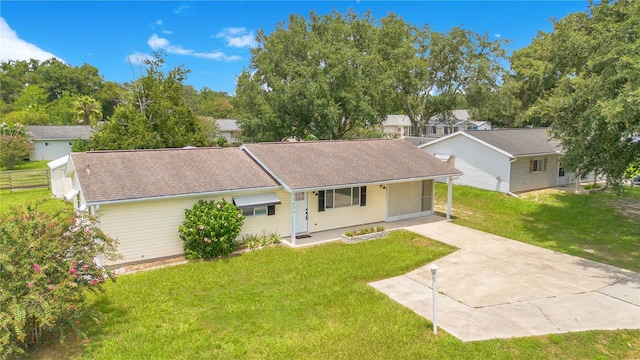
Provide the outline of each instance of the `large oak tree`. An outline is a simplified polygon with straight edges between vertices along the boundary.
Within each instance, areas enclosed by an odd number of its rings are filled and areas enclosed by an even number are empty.
[[[380,52],[380,31],[368,13],[362,16],[350,11],[343,15],[335,11],[327,15],[311,13],[308,20],[301,16],[291,15],[286,23],[279,24],[269,36],[260,30],[257,37],[259,46],[253,49],[250,65],[238,78],[235,98],[233,103],[243,135],[249,141],[275,141],[290,137],[298,138],[341,139],[364,128],[381,123],[385,116],[392,90],[384,72],[383,59]]]
[[[626,169],[640,158],[640,2],[632,0],[604,1],[596,3],[591,1],[587,11],[572,14],[560,20],[554,20],[552,33],[540,33],[529,46],[515,53],[512,67],[519,85],[518,96],[528,110],[524,114],[525,120],[533,124],[550,124],[552,133],[563,142],[566,152],[564,167],[584,175],[592,171],[606,175],[610,183],[617,185],[622,181]]]

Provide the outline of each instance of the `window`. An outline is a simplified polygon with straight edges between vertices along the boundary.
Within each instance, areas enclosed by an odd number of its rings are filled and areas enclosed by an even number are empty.
[[[366,186],[362,187],[356,187],[332,189],[322,191],[318,191],[319,203],[318,211],[323,211],[327,209],[351,206],[366,206]]]
[[[233,203],[242,211],[245,216],[275,215],[275,205],[282,204],[275,193],[264,193],[253,195],[237,196],[233,197]]]
[[[546,169],[546,158],[542,159],[534,159],[530,160],[530,172],[534,173],[539,172],[544,172]]]
[[[267,206],[257,206],[259,207],[247,208],[242,209],[244,217],[245,216],[256,216],[267,215]],[[275,211],[275,205],[274,207],[273,205],[274,209]]]

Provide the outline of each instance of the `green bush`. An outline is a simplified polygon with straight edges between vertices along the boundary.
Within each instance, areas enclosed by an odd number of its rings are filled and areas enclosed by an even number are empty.
[[[101,256],[109,261],[119,258],[116,252],[117,242],[104,234],[95,225],[95,219],[85,212],[76,214],[69,208],[50,214],[39,209],[41,202],[21,208],[12,208],[5,214],[0,214],[0,293],[0,359],[21,354],[28,350],[34,350],[48,335],[59,334],[62,340],[67,330],[72,329],[78,330],[83,318],[97,318],[100,313],[87,307],[86,300],[87,291],[95,292],[103,291],[103,283],[108,279],[113,279],[111,272],[96,263],[95,258]]]
[[[185,209],[185,220],[179,229],[180,237],[183,241],[186,258],[191,260],[196,259],[211,259],[215,257],[229,255],[237,249],[239,244],[236,239],[239,234],[245,218],[241,211],[233,204],[223,199],[219,201],[211,201],[201,200],[194,204],[193,209]]]
[[[3,123],[0,126],[0,148],[2,149],[0,152],[0,164],[9,170],[13,170],[15,166],[23,163],[28,160],[33,150],[33,147],[31,143],[31,135],[28,131],[28,127],[19,123],[10,125]]]
[[[601,187],[598,183],[594,183],[590,184],[584,185],[584,189],[588,190],[593,189],[597,189]]]

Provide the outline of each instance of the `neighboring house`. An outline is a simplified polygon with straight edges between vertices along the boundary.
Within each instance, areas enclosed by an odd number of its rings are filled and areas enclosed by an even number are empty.
[[[241,142],[239,138],[240,130],[235,119],[215,119],[218,126],[218,136],[226,138],[227,142],[232,143],[237,143]]]
[[[97,216],[100,228],[120,242],[118,250],[125,258],[111,265],[137,262],[183,255],[183,245],[177,229],[184,220],[184,212],[200,199],[210,200],[225,199],[242,209],[246,216],[240,235],[276,232],[291,237],[291,245],[296,246],[296,236],[326,230],[429,215],[433,213],[434,205],[435,179],[449,178],[447,213],[451,208],[451,177],[462,174],[452,166],[441,161],[403,140],[378,139],[374,140],[298,142],[246,144],[240,147],[143,150],[72,153],[66,168],[66,176],[71,179],[71,187],[66,189],[65,199],[73,200],[76,208],[87,209]]]
[[[432,117],[424,127],[423,132],[423,136],[418,137],[416,129],[411,124],[409,117],[406,115],[388,115],[386,119],[381,125],[385,134],[390,134],[397,137],[414,137],[418,138],[433,137],[439,137],[459,131],[474,130],[491,130],[491,124],[485,121],[475,121],[470,119],[470,114],[468,110],[461,109],[455,110],[448,113]],[[424,144],[424,141],[418,140],[408,140],[416,145]]]
[[[54,160],[69,154],[71,151],[73,142],[80,138],[87,140],[91,135],[91,126],[85,125],[44,126],[38,126],[32,125],[28,127],[33,137],[33,141],[34,151],[30,159],[31,161],[46,160]]]
[[[489,130],[492,128],[490,123],[483,121],[479,121],[471,120],[469,111],[464,109],[460,109],[432,117],[426,125],[423,134],[428,137],[439,137],[459,131],[476,130]],[[412,127],[409,132],[412,136],[416,133]]]
[[[550,137],[546,128],[537,128],[533,129],[509,129],[457,132],[420,146],[425,151],[439,158],[453,163],[456,168],[465,173],[454,180],[455,184],[467,185],[483,189],[508,193],[514,193],[569,184],[574,180],[574,174],[565,171],[562,165],[563,152],[559,141]]]
[[[383,121],[382,126],[384,133],[394,136],[401,137],[408,136],[411,125],[410,118],[406,115],[387,115],[387,118]]]

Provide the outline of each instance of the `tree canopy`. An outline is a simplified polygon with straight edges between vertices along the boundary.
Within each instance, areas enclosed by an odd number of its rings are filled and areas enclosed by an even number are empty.
[[[268,37],[262,30],[258,35],[259,46],[252,50],[251,66],[238,77],[235,102],[239,122],[245,137],[255,140],[279,140],[285,137],[331,139],[347,138],[379,124],[395,109],[400,109],[408,115],[415,129],[423,129],[425,124],[432,116],[456,109],[462,100],[472,106],[482,103],[484,97],[496,90],[503,70],[500,63],[505,53],[501,46],[503,41],[489,41],[487,36],[456,28],[446,33],[435,32],[426,27],[418,29],[392,13],[377,22],[368,12],[361,16],[350,10],[343,16],[335,11],[327,15],[311,13],[308,20],[301,16],[291,15],[286,24],[281,22]]]
[[[591,2],[587,11],[571,14],[565,18],[553,21],[553,31],[549,33],[539,33],[531,45],[514,53],[512,64],[514,75],[516,97],[526,111],[521,114],[524,122],[535,125],[549,125],[554,136],[561,140],[566,150],[564,162],[567,169],[580,172],[583,176],[592,171],[605,174],[611,184],[620,184],[626,168],[640,160],[640,54],[640,2],[631,0]]]
[[[287,137],[302,139],[312,136],[321,139],[340,139],[357,129],[381,123],[387,112],[391,91],[380,63],[384,60],[380,51],[380,31],[368,13],[361,17],[350,11],[343,15],[335,11],[327,15],[311,13],[308,20],[301,16],[291,15],[286,25],[281,22],[269,36],[260,30],[257,37],[259,46],[253,49],[249,68],[242,72],[237,81],[236,95],[233,102],[244,137],[251,140],[264,141],[280,140]]]
[[[98,125],[89,142],[89,147],[98,150],[172,148],[190,146],[204,146],[206,141],[204,133],[200,127],[198,119],[186,102],[182,92],[183,83],[189,71],[180,66],[172,69],[165,74],[160,70],[164,61],[161,54],[156,54],[155,58],[146,62],[147,68],[146,75],[132,82],[121,102],[116,108],[114,115],[103,123]]]

